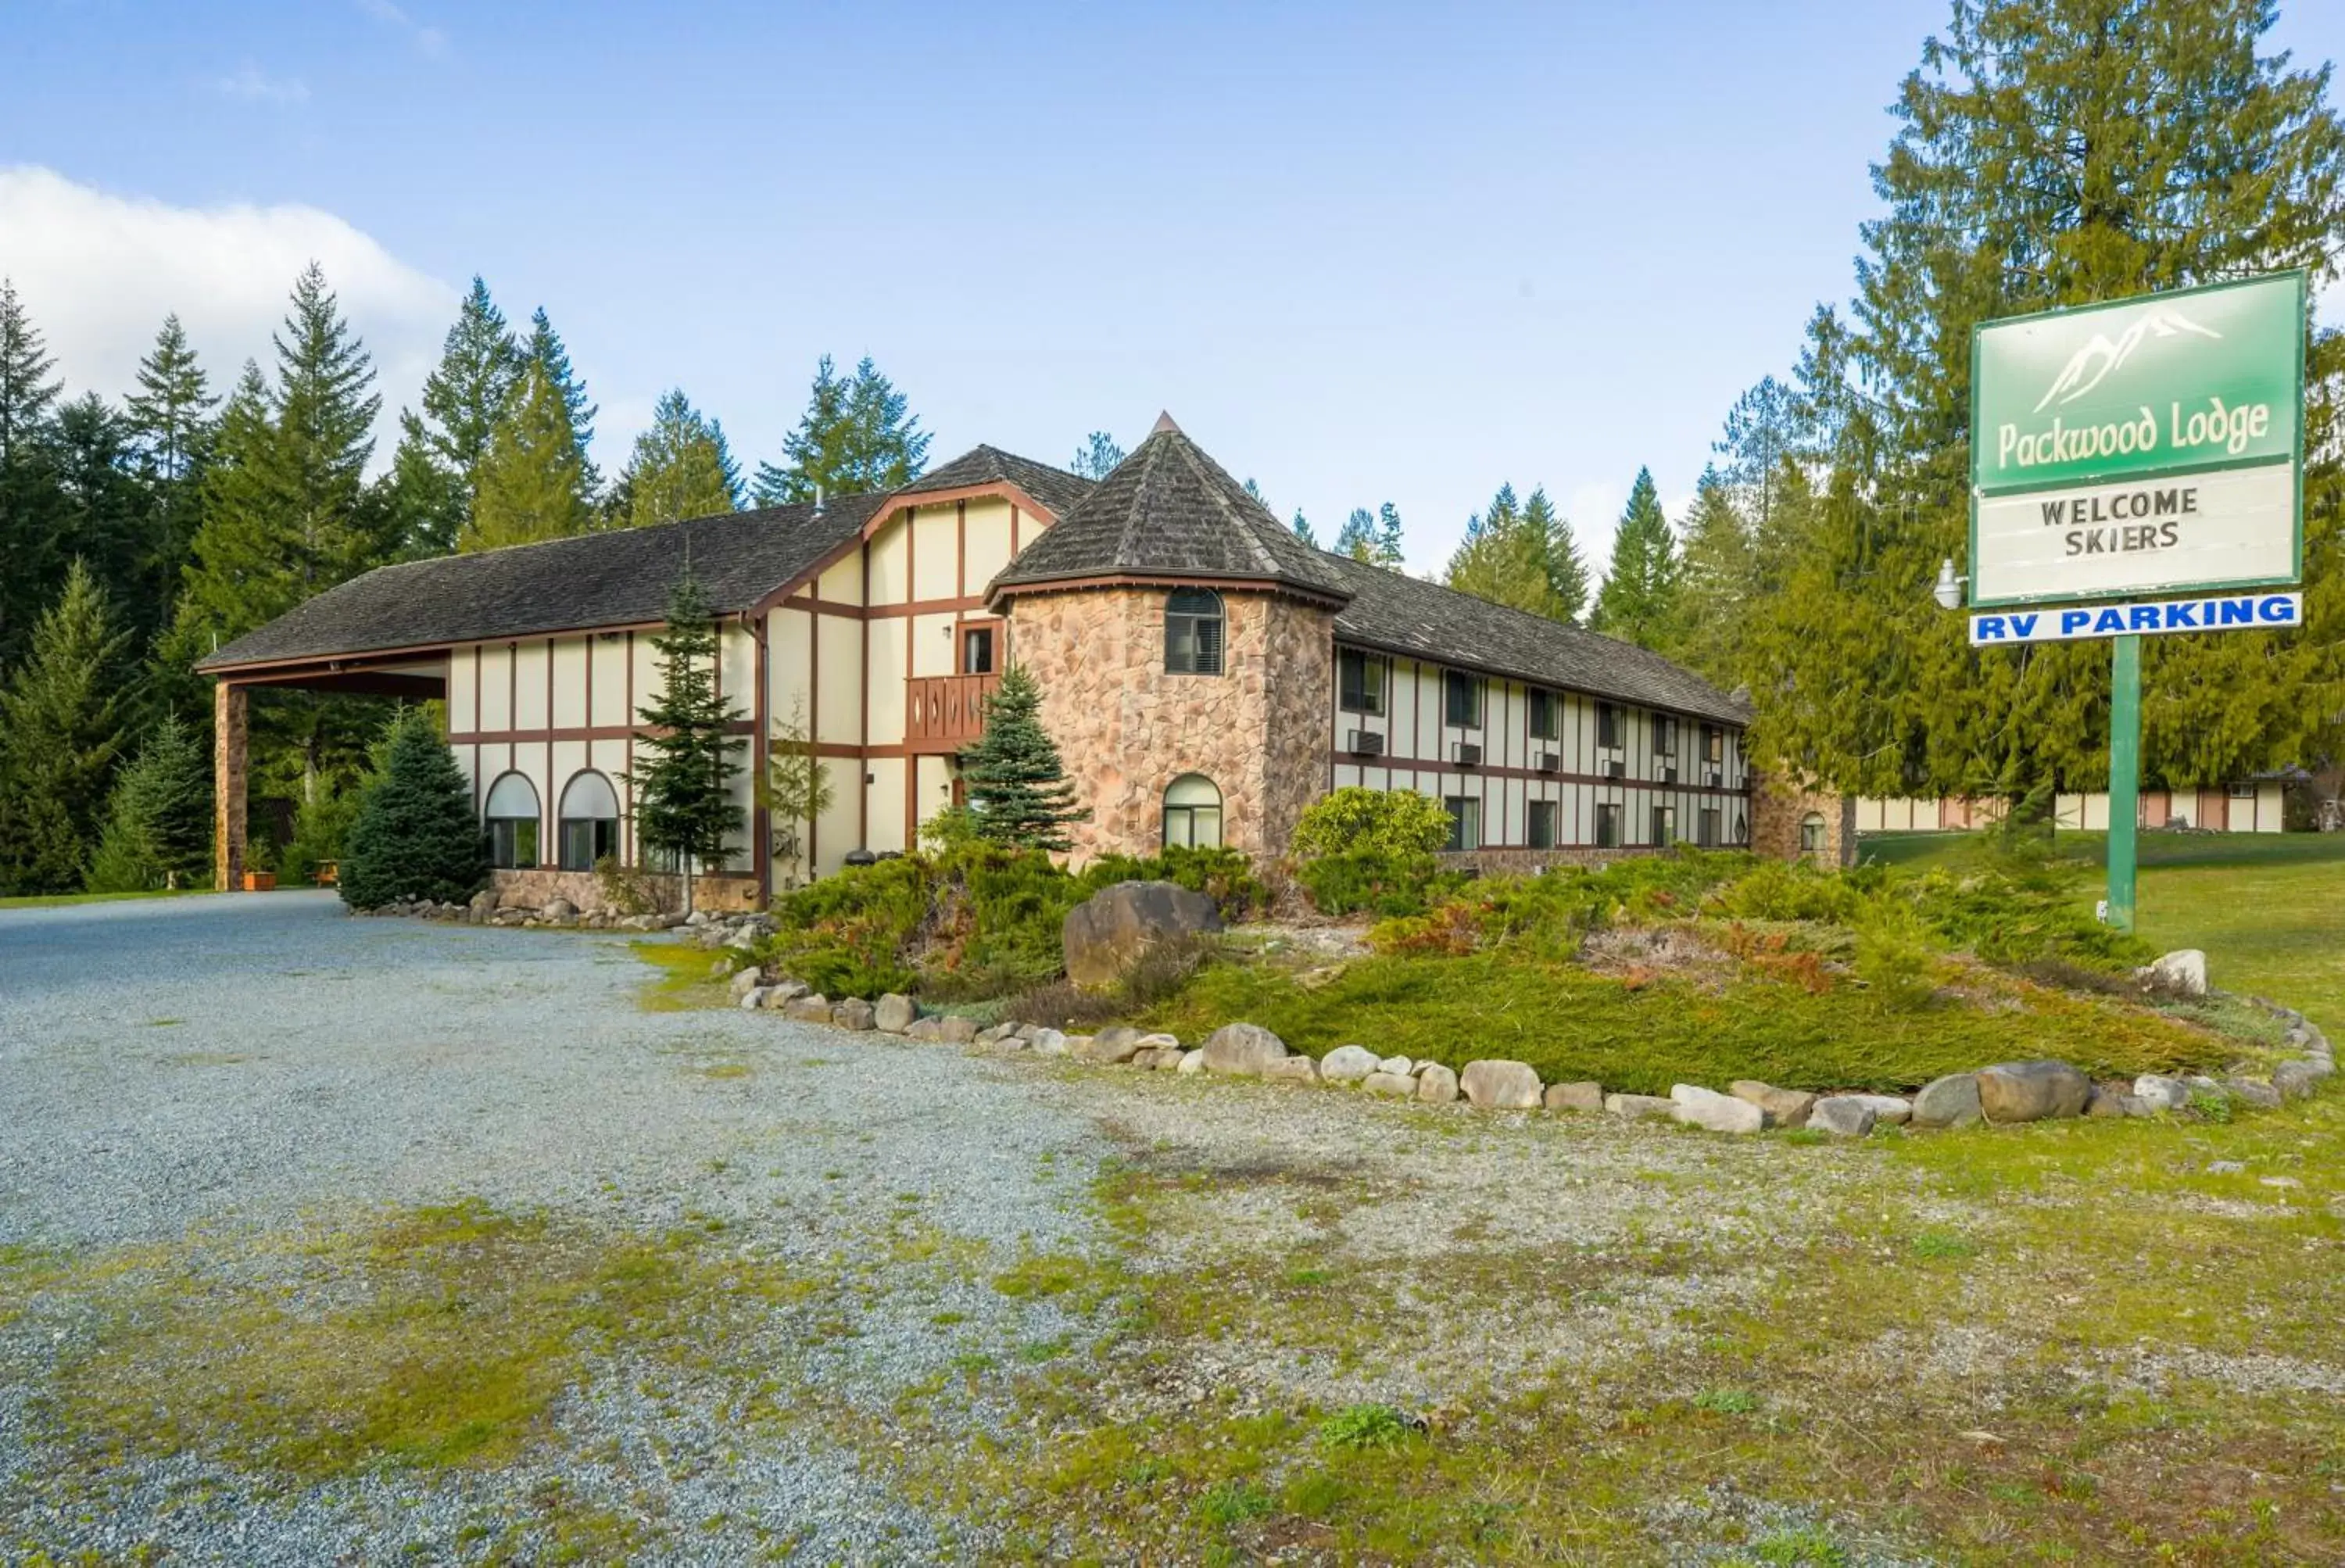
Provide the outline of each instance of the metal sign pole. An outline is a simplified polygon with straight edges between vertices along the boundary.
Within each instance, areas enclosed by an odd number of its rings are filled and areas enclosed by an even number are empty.
[[[2122,932],[2134,932],[2136,916],[2140,729],[2140,636],[2128,634],[2112,638],[2110,764],[2106,867],[2108,923]]]

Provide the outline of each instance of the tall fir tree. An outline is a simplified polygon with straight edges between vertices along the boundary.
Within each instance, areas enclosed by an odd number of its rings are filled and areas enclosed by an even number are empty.
[[[1318,543],[1315,532],[1302,510],[1298,507],[1295,511],[1291,524],[1291,529],[1294,535],[1306,545],[1316,548]]]
[[[199,480],[211,453],[219,402],[176,313],[166,316],[154,345],[137,366],[135,389],[126,400],[128,426],[141,460],[142,474],[148,494],[150,558],[146,575],[153,602],[142,616],[150,627],[167,622],[199,515]]]
[[[125,737],[123,690],[128,635],[117,628],[101,584],[77,559],[69,565],[61,593],[34,629],[28,652],[0,692],[0,888],[16,893],[58,893],[77,891]]]
[[[670,589],[665,628],[652,638],[660,687],[653,700],[638,709],[638,765],[629,779],[634,793],[637,841],[655,856],[673,857],[685,877],[687,905],[692,876],[723,866],[742,827],[743,813],[734,799],[732,782],[743,770],[739,757],[746,741],[731,730],[740,710],[716,689],[717,635],[706,595],[687,570]]]
[[[1614,536],[1611,557],[1603,585],[1598,594],[1590,623],[1594,630],[1650,648],[1667,647],[1676,627],[1678,573],[1674,537],[1648,469],[1640,468]]]
[[[652,426],[637,438],[622,482],[628,497],[627,525],[645,526],[737,511],[740,499],[739,477],[719,423],[696,411],[680,389],[673,389],[658,399]]]
[[[20,653],[63,565],[58,550],[58,499],[46,440],[60,385],[51,373],[55,363],[12,281],[0,277],[0,667]]]
[[[1378,514],[1378,533],[1376,552],[1376,564],[1396,570],[1404,565],[1405,557],[1402,541],[1403,528],[1401,517],[1394,503],[1387,501],[1381,504]]]
[[[458,548],[472,551],[570,535],[589,530],[597,521],[583,493],[583,473],[561,390],[533,361],[523,371],[522,387],[506,416],[498,423],[479,467],[471,517],[458,540]]]
[[[1946,31],[1928,41],[1893,109],[1903,123],[1873,178],[1886,208],[1864,227],[1852,321],[1820,311],[1809,335],[1800,402],[1815,417],[1827,465],[1791,579],[1765,626],[1761,750],[1847,789],[1870,793],[1980,792],[2016,799],[2046,787],[2096,790],[2106,781],[2107,647],[2087,644],[1977,651],[1928,593],[1941,558],[1963,556],[1967,522],[1969,333],[1980,321],[2300,265],[2326,277],[2345,224],[2345,129],[2327,100],[2329,68],[2303,69],[2267,44],[2277,13],[2269,0],[2212,7],[2177,0],[1956,0]],[[2338,568],[2345,487],[2337,455],[2345,341],[2308,323],[2305,495],[2307,618],[2302,631],[2160,636],[2143,648],[2145,773],[2185,788],[2337,755],[2345,745],[2345,575]]]
[[[150,493],[139,478],[140,463],[128,421],[95,392],[67,402],[57,412],[47,435],[50,473],[57,488],[56,531],[97,579],[123,626],[143,646],[167,614],[175,582],[159,578],[161,544],[152,536],[155,524]]]
[[[1095,481],[1102,480],[1125,460],[1126,451],[1105,431],[1092,431],[1087,437],[1069,464],[1070,471],[1080,476]]]
[[[909,400],[866,356],[849,378],[839,376],[828,354],[820,358],[806,410],[797,429],[784,440],[784,463],[760,463],[753,490],[758,505],[806,503],[825,494],[878,493],[901,487],[923,473],[931,437],[909,411]]]
[[[1715,683],[1730,689],[1749,680],[1744,647],[1756,605],[1757,564],[1752,528],[1736,503],[1737,488],[1714,466],[1704,469],[1683,525],[1678,605],[1679,624],[1665,650]]]
[[[1537,486],[1524,503],[1521,521],[1524,533],[1538,547],[1549,591],[1549,608],[1542,612],[1553,618],[1577,623],[1587,610],[1590,589],[1589,571],[1568,519],[1556,511],[1542,486]]]
[[[533,312],[531,333],[525,353],[560,391],[579,459],[583,493],[591,504],[602,489],[602,475],[591,453],[598,406],[590,401],[585,381],[575,373],[565,343],[552,324],[547,311],[542,306]]]
[[[420,899],[441,902],[464,902],[489,880],[489,857],[469,784],[427,708],[411,707],[392,716],[378,770],[366,786],[340,860],[338,888],[342,901],[355,910]]]
[[[1066,829],[1090,815],[1076,803],[1075,784],[1066,777],[1060,751],[1040,720],[1041,687],[1025,666],[1013,664],[1005,670],[998,688],[986,701],[984,726],[980,738],[962,754],[962,773],[977,833],[984,840],[1014,848],[1063,852],[1072,846]]]
[[[402,513],[400,528],[403,552],[416,556],[446,554],[476,521],[483,469],[497,433],[517,399],[524,366],[532,362],[481,277],[476,275],[443,341],[442,360],[423,383],[419,408],[401,411],[401,438],[394,458],[393,483]]]
[[[1449,561],[1445,580],[1451,588],[1529,613],[1565,622],[1575,621],[1585,607],[1588,575],[1567,522],[1556,513],[1542,489],[1535,489],[1528,504],[1519,501],[1510,483],[1502,485],[1487,508],[1469,520],[1465,538]]]
[[[1354,508],[1338,532],[1332,546],[1333,551],[1364,564],[1376,563],[1378,535],[1376,517],[1365,508]]]
[[[213,822],[211,770],[195,733],[174,714],[167,714],[149,732],[135,758],[118,771],[107,805],[105,823],[89,864],[86,885],[91,892],[115,892],[199,885],[210,871]]]

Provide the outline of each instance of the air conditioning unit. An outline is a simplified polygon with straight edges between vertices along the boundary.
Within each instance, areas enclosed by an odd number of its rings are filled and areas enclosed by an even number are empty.
[[[1452,743],[1452,762],[1462,767],[1472,767],[1480,765],[1482,759],[1482,747],[1478,743],[1460,742]]]
[[[1665,769],[1663,772],[1663,782],[1675,785],[1679,780],[1679,770],[1676,767],[1672,766]]]
[[[1625,761],[1619,759],[1611,759],[1606,763],[1607,777],[1617,779],[1624,779],[1626,774]]]
[[[1348,731],[1347,748],[1352,754],[1368,756],[1383,755],[1385,748],[1385,737],[1382,732],[1355,728]]]
[[[1714,768],[1704,770],[1703,779],[1704,785],[1718,787],[1722,782],[1722,776],[1720,769]]]
[[[1551,751],[1541,751],[1534,755],[1534,764],[1536,770],[1543,772],[1556,772],[1559,770],[1560,759],[1558,753]]]

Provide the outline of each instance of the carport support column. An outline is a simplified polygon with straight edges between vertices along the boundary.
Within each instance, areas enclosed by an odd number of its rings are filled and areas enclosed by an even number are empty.
[[[226,891],[240,886],[245,864],[248,759],[248,688],[223,679],[215,689],[215,853],[216,888]]]
[[[2107,922],[2122,932],[2132,933],[2136,926],[2137,881],[2137,834],[2141,728],[2140,708],[2140,636],[2127,633],[2113,638],[2112,657],[2109,814],[2106,850]]]

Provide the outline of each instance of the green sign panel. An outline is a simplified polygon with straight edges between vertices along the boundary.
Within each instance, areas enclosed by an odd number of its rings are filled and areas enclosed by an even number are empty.
[[[1971,601],[1974,606],[2292,585],[2301,572],[2300,501],[2306,275],[2294,272],[1981,324],[1973,336]]]
[[[2289,461],[2299,450],[2301,407],[2306,278],[2299,271],[2250,280],[1985,323],[1974,337],[1973,482],[1982,493],[2046,488],[2095,479],[2195,471]]]

